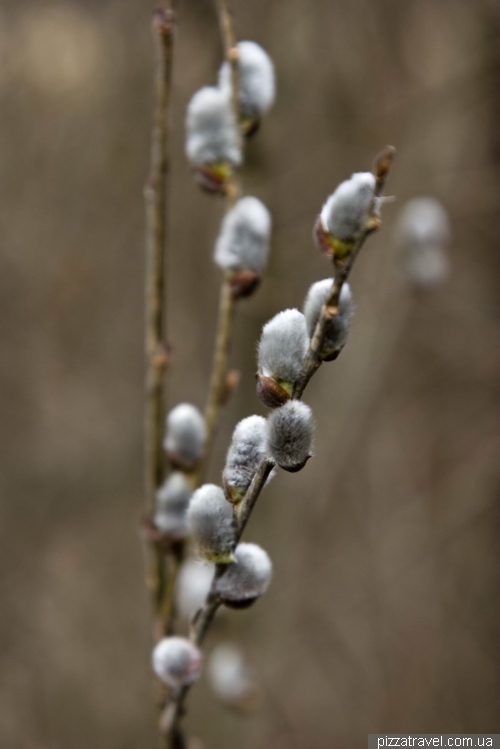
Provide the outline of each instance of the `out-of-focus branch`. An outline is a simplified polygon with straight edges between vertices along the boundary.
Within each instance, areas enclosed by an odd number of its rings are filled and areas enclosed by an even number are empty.
[[[154,117],[153,121],[150,168],[144,190],[146,221],[146,286],[145,343],[146,365],[145,400],[145,460],[144,485],[146,514],[150,518],[154,511],[156,491],[163,479],[164,459],[162,446],[164,407],[164,382],[168,356],[165,334],[165,286],[166,264],[168,172],[169,166],[169,136],[174,25],[174,0],[170,4],[157,9],[153,14],[152,27],[155,51]],[[159,609],[164,592],[165,578],[162,552],[158,545],[150,541],[147,550],[147,583],[152,595],[155,638],[161,637],[161,626],[158,620]]]
[[[227,393],[226,380],[228,369],[228,361],[232,335],[235,307],[235,300],[229,280],[223,279],[220,291],[219,311],[209,392],[205,409],[206,439],[203,456],[196,473],[196,486],[200,485],[203,481],[212,450],[219,414],[225,402]]]
[[[226,374],[231,342],[235,307],[235,301],[229,280],[224,278],[221,284],[219,312],[211,377],[205,413],[207,436],[204,454],[196,474],[196,485],[202,483],[209,463],[219,415],[224,402]],[[242,148],[242,135],[240,125],[238,52],[232,16],[227,0],[217,0],[218,15],[225,58],[231,69],[231,100],[234,120],[240,151]],[[226,201],[228,210],[234,205],[240,196],[241,190],[237,173],[233,170],[226,183]]]
[[[225,57],[227,62],[230,66],[231,72],[231,99],[233,114],[237,135],[239,148],[242,150],[243,142],[243,137],[240,125],[239,80],[239,55],[234,27],[232,12],[229,6],[228,0],[217,0],[217,7],[221,36],[223,44]],[[226,193],[229,206],[233,206],[240,194],[240,186],[234,170],[226,188]]]

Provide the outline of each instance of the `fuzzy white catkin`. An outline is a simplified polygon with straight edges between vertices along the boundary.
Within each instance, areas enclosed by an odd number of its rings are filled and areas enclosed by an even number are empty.
[[[272,105],[275,98],[275,82],[274,67],[271,59],[262,47],[253,41],[240,41],[237,46],[239,54],[238,64],[239,78],[239,100],[241,116],[248,118],[261,117]],[[230,89],[231,83],[231,69],[229,64],[224,62],[219,72],[219,86],[224,90]]]
[[[451,238],[451,230],[449,218],[445,209],[436,199],[429,197],[411,199],[403,206],[397,221],[395,231],[395,239],[405,255],[405,269],[408,280],[417,287],[426,288],[433,287],[445,281],[449,274],[448,248]]]
[[[343,182],[339,185],[323,206],[321,213],[321,219],[324,229],[336,238],[345,241],[352,240],[361,227],[373,199],[376,182],[374,175],[369,172],[353,174],[350,179]]]
[[[186,621],[190,621],[193,616],[202,606],[210,589],[214,572],[214,565],[201,562],[193,559],[188,559],[183,565],[180,571],[178,581],[176,599],[177,607],[180,617]]]
[[[217,646],[210,655],[207,667],[207,673],[211,687],[216,696],[223,702],[231,705],[240,703],[254,693],[256,688],[243,654],[239,648],[229,643],[224,643]]]
[[[194,165],[206,165],[228,163],[238,166],[242,159],[231,103],[230,91],[214,87],[205,87],[195,93],[188,105],[186,123],[187,136],[186,141],[186,151],[189,161]]]
[[[164,447],[171,458],[186,467],[193,467],[201,456],[206,436],[205,420],[197,408],[187,403],[182,403],[170,411],[166,420],[166,435],[164,441]]]
[[[235,540],[235,531],[233,519],[233,506],[226,500],[223,490],[218,486],[211,484],[205,484],[193,493],[188,510],[188,524],[195,545],[200,556],[210,561],[218,562],[232,560],[232,551]]]
[[[322,352],[324,356],[340,352],[347,340],[353,311],[352,294],[348,284],[344,282],[339,299],[339,313],[327,323]],[[322,308],[327,301],[333,284],[333,278],[328,278],[313,284],[309,289],[303,308],[309,334],[312,338]]]
[[[267,430],[266,419],[261,416],[254,415],[244,419],[238,423],[233,433],[231,444],[228,451],[224,471],[224,481],[239,492],[243,496],[250,484],[261,459],[266,452],[266,434]]]
[[[182,472],[176,471],[167,479],[157,492],[156,497],[156,509],[154,517],[155,524],[161,531],[172,534],[178,537],[184,537],[188,534],[187,515],[187,510],[192,492],[192,488],[184,474]]]
[[[293,400],[278,408],[271,413],[267,420],[267,437],[268,451],[271,456],[280,467],[292,471],[299,470],[312,454],[312,447],[314,424],[311,409],[301,401]]]
[[[152,654],[152,664],[154,672],[164,683],[175,689],[194,683],[201,676],[202,662],[202,656],[199,650],[188,640],[182,637],[168,637],[161,640],[155,647]]]
[[[250,270],[258,274],[262,273],[266,265],[269,252],[269,243],[271,227],[271,216],[265,205],[255,197],[248,196],[241,199],[235,205],[226,215],[223,220],[220,233],[215,246],[214,257],[215,262],[223,269],[235,271],[244,270]]]
[[[231,604],[243,604],[252,602],[266,592],[271,580],[272,570],[272,563],[266,552],[256,544],[248,543],[240,543],[236,548],[234,554],[234,562],[228,565],[224,572],[216,581],[216,590],[224,602]]]
[[[272,378],[280,382],[294,384],[298,379],[302,370],[303,361],[309,346],[309,337],[307,331],[305,316],[298,309],[289,309],[279,313],[264,325],[258,349],[258,366],[259,374]]]

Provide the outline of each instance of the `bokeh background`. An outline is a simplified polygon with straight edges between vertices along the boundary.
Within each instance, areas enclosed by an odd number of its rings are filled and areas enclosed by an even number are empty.
[[[495,0],[233,0],[238,37],[258,40],[275,58],[278,102],[248,149],[243,185],[270,205],[274,218],[272,260],[262,288],[239,307],[231,361],[244,373],[239,389],[224,415],[211,468],[216,481],[235,421],[262,409],[254,393],[255,345],[262,324],[280,309],[300,305],[310,283],[329,274],[329,266],[312,245],[311,228],[323,200],[341,179],[366,168],[383,145],[393,143],[399,154],[387,189],[398,201],[385,207],[383,229],[367,244],[351,278],[357,310],[349,343],[338,362],[322,367],[305,394],[317,418],[316,455],[299,475],[279,474],[260,501],[246,536],[267,548],[276,565],[272,591],[251,610],[221,619],[208,644],[227,638],[240,641],[260,678],[265,705],[254,717],[240,717],[221,709],[204,684],[193,692],[188,726],[208,749],[359,749],[369,732],[500,732],[499,396],[500,8]],[[143,183],[148,168],[152,93],[151,5],[137,0],[4,2],[0,10],[0,227],[1,524],[0,533],[0,745],[6,749],[133,749],[157,746],[149,669],[150,629],[137,524],[141,513],[143,341]],[[188,99],[202,84],[213,83],[222,56],[213,4],[207,0],[180,2],[176,55],[171,257],[169,265],[169,329],[173,352],[168,399],[204,405],[220,281],[210,256],[224,204],[195,189],[183,153],[183,118]],[[453,220],[452,275],[444,287],[415,295],[401,279],[399,252],[390,238],[399,206],[418,194],[442,200]]]

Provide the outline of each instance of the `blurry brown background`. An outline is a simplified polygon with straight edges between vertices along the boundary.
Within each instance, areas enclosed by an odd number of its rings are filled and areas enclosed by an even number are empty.
[[[219,707],[204,685],[193,693],[188,727],[211,749],[320,749],[365,747],[367,731],[500,732],[499,430],[498,419],[499,329],[498,312],[500,172],[500,11],[496,0],[233,0],[238,37],[258,40],[275,58],[278,101],[248,151],[244,188],[267,202],[273,213],[275,230],[270,268],[261,290],[239,307],[232,361],[244,370],[240,389],[224,415],[212,468],[215,481],[234,422],[261,408],[254,393],[254,352],[261,325],[281,308],[300,305],[310,283],[329,274],[329,266],[311,244],[311,227],[322,202],[340,180],[370,166],[373,155],[387,142],[396,145],[399,155],[387,190],[399,199],[385,208],[384,228],[367,245],[351,278],[357,310],[349,344],[337,363],[323,367],[306,391],[317,420],[316,456],[299,475],[280,474],[262,498],[246,535],[267,548],[276,565],[272,591],[249,612],[230,614],[210,639],[240,639],[261,677],[266,707],[254,718],[238,718]],[[143,323],[143,183],[148,164],[152,89],[152,52],[147,1],[4,2],[0,11],[1,438],[0,745],[3,749],[133,749],[156,746],[149,668],[149,622],[137,525],[141,510]],[[219,278],[210,256],[223,205],[194,188],[182,151],[185,103],[199,86],[214,82],[221,54],[212,3],[207,0],[181,1],[175,77],[175,144],[169,326],[174,352],[169,399],[204,404],[215,320]],[[428,194],[442,199],[453,221],[452,276],[444,288],[416,296],[403,285],[390,233],[399,207],[410,197]]]

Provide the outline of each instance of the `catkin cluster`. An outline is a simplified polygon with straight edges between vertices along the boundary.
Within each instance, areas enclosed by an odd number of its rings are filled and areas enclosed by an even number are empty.
[[[289,309],[279,313],[264,325],[258,347],[257,392],[264,405],[272,409],[267,418],[255,414],[239,422],[234,430],[222,475],[222,488],[212,484],[205,485],[196,491],[190,501],[188,516],[190,534],[198,555],[207,561],[225,565],[223,571],[214,579],[213,590],[225,605],[240,608],[251,604],[267,590],[273,569],[267,553],[255,544],[239,543],[239,511],[263,460],[291,472],[301,470],[312,455],[314,423],[310,407],[294,397],[316,327],[331,293],[333,278],[327,278],[312,285],[306,297],[303,310]],[[328,200],[323,210],[326,232],[346,242],[362,230],[367,214],[374,205],[375,176],[357,174],[338,188]],[[352,293],[346,283],[340,292],[336,314],[328,316],[317,357],[321,361],[329,361],[337,357],[347,341],[353,312]]]
[[[204,87],[194,94],[188,106],[186,121],[186,153],[196,179],[202,188],[210,192],[225,193],[232,174],[243,162],[242,136],[247,137],[256,132],[264,115],[274,102],[275,94],[274,65],[266,52],[253,41],[241,41],[237,46],[238,90],[237,105],[239,122],[237,122],[232,100],[232,70],[228,62],[223,63],[219,72],[217,85]]]
[[[301,470],[312,455],[314,424],[311,408],[295,397],[317,326],[330,299],[335,279],[327,278],[313,284],[306,295],[303,310],[289,309],[279,313],[263,326],[257,354],[257,393],[264,405],[271,409],[267,417],[253,415],[240,421],[234,430],[222,474],[221,486],[205,484],[192,493],[183,473],[173,473],[158,495],[157,526],[167,527],[166,517],[170,517],[170,532],[188,532],[199,562],[190,561],[180,576],[186,591],[177,593],[185,617],[193,613],[209,590],[209,574],[201,562],[218,565],[210,587],[210,595],[229,608],[246,608],[266,592],[272,578],[272,563],[267,553],[256,544],[240,542],[240,510],[263,461],[291,472]],[[356,174],[339,186],[326,202],[320,215],[320,239],[333,257],[346,252],[348,246],[363,229],[372,212],[378,211],[375,195],[375,177],[371,174]],[[259,274],[264,267],[265,255],[259,242],[269,228],[269,219],[265,208],[255,198],[244,198],[225,217],[215,250],[215,261],[227,271],[250,270]],[[194,407],[184,404],[168,414],[165,446],[172,463],[188,471],[199,460],[204,440],[204,421]],[[353,313],[352,293],[347,283],[341,287],[334,313],[327,316],[316,356],[320,362],[334,360],[346,345]],[[199,664],[196,654],[183,645],[165,640],[154,659],[155,669],[161,678],[171,684],[192,678]],[[174,676],[172,663],[180,662],[180,651],[184,656]],[[216,689],[223,690],[215,674]]]

